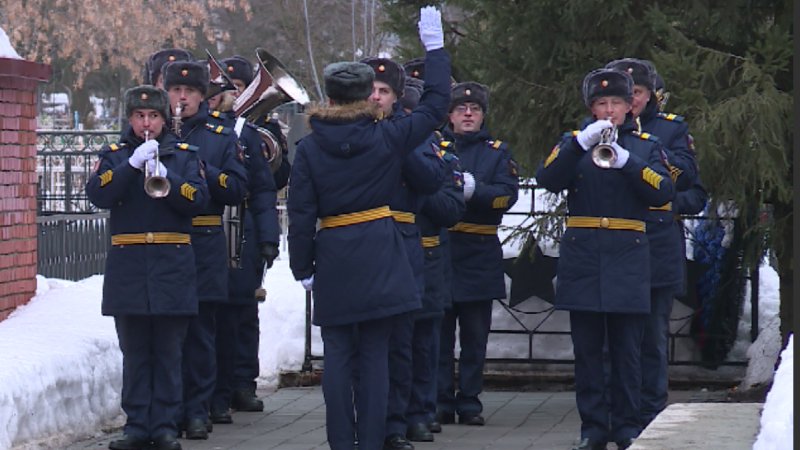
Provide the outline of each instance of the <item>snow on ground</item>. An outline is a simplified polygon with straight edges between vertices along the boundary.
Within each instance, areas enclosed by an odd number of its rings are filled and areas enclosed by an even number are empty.
[[[4,30],[0,26],[0,58],[22,59],[17,53],[11,44],[8,36]]]
[[[793,334],[781,355],[781,362],[775,374],[772,387],[767,397],[761,416],[761,428],[752,450],[793,450],[793,407],[794,403],[793,388]]]

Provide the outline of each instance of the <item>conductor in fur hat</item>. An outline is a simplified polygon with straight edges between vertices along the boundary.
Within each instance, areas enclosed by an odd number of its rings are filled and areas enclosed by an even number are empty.
[[[198,276],[197,295],[199,302],[199,314],[190,323],[183,353],[183,373],[184,391],[182,409],[175,418],[187,439],[207,439],[208,406],[213,390],[216,374],[215,339],[216,329],[215,320],[217,305],[228,302],[228,265],[226,237],[222,225],[222,216],[226,205],[237,205],[241,203],[247,190],[247,178],[243,155],[234,131],[224,121],[209,114],[208,102],[204,100],[209,84],[208,66],[192,61],[172,61],[162,67],[165,88],[169,94],[171,111],[180,103],[181,109],[179,124],[179,139],[189,145],[196,146],[208,183],[210,198],[207,207],[193,218],[192,239]]]
[[[631,110],[634,81],[628,72],[604,68],[589,73],[583,80],[583,100],[592,116],[589,123],[580,130],[564,134],[541,164],[536,174],[537,182],[551,192],[568,191],[569,214],[566,220],[566,230],[561,240],[554,305],[556,309],[568,311],[575,358],[576,401],[581,420],[581,440],[572,450],[605,450],[607,442],[615,442],[619,449],[627,449],[642,430],[639,414],[639,399],[641,382],[640,349],[646,318],[650,311],[650,249],[645,227],[648,207],[662,205],[672,198],[675,191],[673,182],[663,161],[661,147],[657,138],[639,132]],[[603,343],[607,339],[611,363],[610,402],[606,399],[603,363]],[[593,149],[602,140],[613,149],[614,157],[604,162],[593,157]]]
[[[314,295],[313,324],[320,326],[324,347],[325,373],[322,378],[328,442],[332,450],[353,450],[357,430],[359,448],[379,450],[383,446],[389,387],[388,359],[390,334],[396,316],[420,308],[420,300],[401,234],[393,219],[389,205],[400,178],[402,164],[406,156],[426,139],[443,119],[448,103],[449,56],[443,45],[443,35],[440,12],[432,7],[421,8],[418,25],[420,37],[427,50],[425,90],[418,106],[409,114],[389,120],[378,120],[378,108],[369,98],[373,90],[374,71],[368,64],[351,62],[332,63],[324,69],[325,92],[329,101],[308,111],[311,134],[300,140],[293,164],[288,198],[290,264],[294,277]],[[352,371],[359,372],[358,395],[354,405]]]
[[[110,210],[111,247],[108,252],[103,289],[102,314],[113,317],[123,357],[121,405],[127,416],[122,438],[111,442],[108,447],[113,450],[129,450],[154,447],[159,450],[178,450],[182,447],[176,440],[177,431],[174,419],[180,404],[182,388],[181,370],[182,346],[191,319],[197,315],[198,307],[193,246],[190,239],[193,216],[203,210],[209,198],[207,185],[201,171],[195,148],[181,145],[167,127],[169,104],[167,92],[149,85],[140,85],[125,92],[125,108],[130,126],[118,143],[105,146],[101,151],[98,162],[86,185],[86,192],[93,205]],[[144,190],[145,172],[155,173],[155,167],[171,186],[164,198],[153,198]]]
[[[452,85],[447,128],[442,132],[445,141],[452,143],[463,173],[466,211],[461,220],[449,229],[452,271],[452,307],[446,310],[441,326],[436,423],[445,424],[455,423],[457,414],[459,423],[477,426],[484,425],[483,406],[478,396],[482,391],[482,378],[494,299],[506,298],[501,245],[496,231],[504,215],[516,202],[518,193],[517,167],[507,144],[492,137],[484,119],[489,110],[489,89],[483,84],[470,81]],[[458,385],[454,381],[455,335],[457,322],[460,330],[461,351],[458,360]]]

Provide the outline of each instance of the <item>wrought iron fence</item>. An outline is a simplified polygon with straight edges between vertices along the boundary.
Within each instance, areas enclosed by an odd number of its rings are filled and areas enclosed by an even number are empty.
[[[61,214],[37,217],[37,273],[49,278],[57,278],[77,281],[95,274],[102,274],[104,270],[107,250],[110,246],[110,237],[107,220],[109,216],[108,211],[89,214]]]

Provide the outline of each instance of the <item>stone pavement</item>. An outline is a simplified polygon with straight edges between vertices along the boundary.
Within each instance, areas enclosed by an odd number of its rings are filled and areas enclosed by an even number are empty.
[[[580,424],[573,391],[487,391],[482,394],[486,424],[483,428],[460,425],[445,425],[442,433],[436,434],[434,443],[414,443],[416,450],[567,450],[578,440]],[[234,424],[222,425],[216,423],[209,439],[205,441],[180,440],[184,450],[327,450],[325,431],[325,412],[321,388],[316,386],[301,388],[283,388],[276,391],[260,391],[256,394],[264,400],[265,410],[260,413],[234,413]],[[77,443],[64,450],[105,450],[110,441],[121,437],[121,429],[94,439]],[[749,435],[739,447],[724,447],[701,445],[671,446],[668,440],[651,447],[639,447],[643,449],[662,449],[749,448],[753,431],[748,428]],[[689,391],[670,391],[670,403],[681,402],[671,407],[710,400],[697,397],[697,393]],[[745,423],[758,425],[758,409],[740,410],[746,416]],[[702,434],[709,430],[703,429],[702,415],[692,415],[688,423]],[[721,434],[728,428],[723,421],[715,421]],[[733,411],[731,404],[719,403],[720,407]],[[611,443],[608,448],[612,450],[616,447]]]

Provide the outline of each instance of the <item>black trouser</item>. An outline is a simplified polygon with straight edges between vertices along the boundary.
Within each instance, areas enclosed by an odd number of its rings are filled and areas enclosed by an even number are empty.
[[[207,422],[209,405],[214,388],[216,377],[215,335],[216,331],[216,311],[218,304],[214,302],[199,302],[199,315],[191,318],[183,350],[183,404],[177,420],[185,421],[195,417]]]

